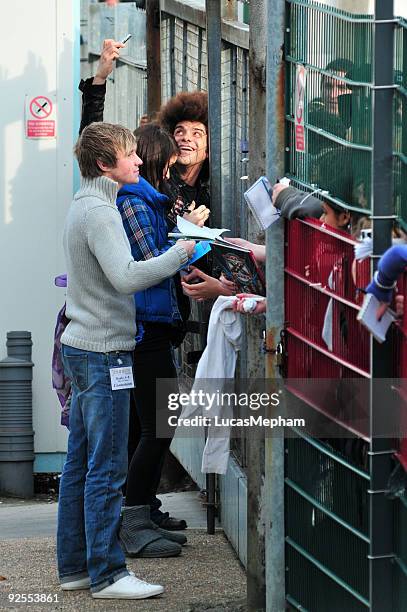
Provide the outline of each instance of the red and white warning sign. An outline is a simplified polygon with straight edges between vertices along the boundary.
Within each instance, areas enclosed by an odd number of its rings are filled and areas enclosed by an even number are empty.
[[[48,96],[42,95],[35,96],[26,96],[26,137],[35,139],[48,138],[56,138],[56,128],[55,105]]]
[[[296,75],[295,92],[295,148],[296,152],[305,152],[305,97],[306,75],[306,68],[301,65],[297,65]]]

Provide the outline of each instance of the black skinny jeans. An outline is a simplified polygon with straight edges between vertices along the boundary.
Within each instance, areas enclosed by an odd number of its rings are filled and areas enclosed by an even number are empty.
[[[130,436],[135,435],[138,429],[140,438],[130,463],[127,479],[126,496],[126,506],[149,505],[156,493],[159,485],[164,459],[171,442],[171,438],[156,438],[156,378],[173,378],[175,388],[177,375],[173,360],[171,344],[166,337],[149,348],[143,349],[142,345],[134,353],[133,369],[135,386],[134,392],[135,408],[130,414]],[[169,415],[165,408],[161,406],[162,415]]]

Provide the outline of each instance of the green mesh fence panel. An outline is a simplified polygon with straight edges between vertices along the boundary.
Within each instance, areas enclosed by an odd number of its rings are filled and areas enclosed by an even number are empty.
[[[392,612],[404,612],[407,607],[407,576],[405,572],[396,564],[394,565],[393,584],[393,596],[394,594]]]
[[[337,581],[326,569],[321,567],[317,560],[302,550],[287,538],[286,553],[286,576],[287,600],[293,608],[306,612],[364,612],[368,609],[368,603],[364,598],[360,598],[345,585]]]
[[[401,612],[407,609],[407,495],[405,492],[404,496],[394,501],[394,540],[395,548],[394,552],[396,556],[393,567],[393,592],[394,596],[392,609],[396,612]]]
[[[369,477],[363,470],[352,463],[354,456],[357,461],[359,456],[365,456],[367,448],[363,440],[355,439],[343,439],[327,440],[325,444],[316,439],[289,438],[286,443],[286,473],[287,477],[318,503],[351,527],[367,537],[368,531],[368,498],[367,491],[369,483]],[[342,452],[337,446],[343,446]]]
[[[360,603],[368,600],[369,570],[367,555],[369,547],[368,532],[368,495],[369,477],[366,471],[366,444],[360,440],[317,440],[301,435],[286,440],[285,495],[287,555],[293,566],[288,562],[287,600],[293,599],[308,610],[319,611],[338,609],[347,602],[345,609],[356,610],[365,608]],[[299,574],[293,568],[302,568]],[[343,588],[347,593],[339,593]],[[349,601],[347,592],[351,594]]]
[[[285,53],[286,69],[286,172],[293,180],[293,185],[315,192],[318,197],[360,213],[370,215],[374,133],[372,123],[373,78],[372,69],[374,22],[373,15],[351,13],[311,0],[287,0]],[[364,610],[369,608],[369,494],[368,445],[362,440],[312,440],[303,435],[286,441],[286,463],[285,468],[287,600],[293,608],[315,612]],[[394,80],[394,98],[393,117],[383,117],[383,121],[393,125],[394,193],[394,211],[403,227],[407,232],[407,20],[399,19],[395,25]],[[407,502],[406,498],[394,501],[394,541],[393,602],[388,602],[389,609],[397,611],[407,610]],[[305,86],[302,100],[304,133],[298,131],[298,71],[305,67]]]
[[[293,489],[289,482],[286,493],[286,503],[290,510],[287,514],[286,523],[287,535],[295,542],[312,556],[323,566],[361,595],[368,599],[369,582],[368,577],[368,542],[360,537],[333,518],[333,514],[309,498],[304,497],[304,491]],[[330,476],[329,472],[326,472],[319,477],[325,480],[324,484],[326,487]],[[311,586],[318,591],[320,585],[316,584]],[[334,490],[330,486],[330,490],[334,495]],[[320,485],[317,479],[316,486]]]
[[[369,211],[370,201],[372,146],[372,37],[374,24],[372,15],[354,14],[316,2],[299,0],[288,0],[286,49],[287,71],[287,158],[286,163],[287,171],[305,187],[313,190],[318,188],[327,192],[323,196],[332,202],[360,212]],[[394,142],[394,197],[395,211],[403,228],[407,231],[407,21],[401,18],[396,26],[395,41],[395,84],[393,128]],[[299,65],[306,67],[306,82],[304,102],[305,124],[305,152],[296,151],[295,134],[295,90],[296,72]]]
[[[372,140],[371,93],[372,71],[371,65],[373,24],[371,16],[353,14],[314,2],[291,0],[288,4],[288,22],[286,46],[287,72],[287,167],[290,173],[311,189],[319,188],[329,193],[324,196],[338,204],[363,212],[370,207]],[[297,69],[300,65],[306,67],[306,82],[304,100],[305,126],[305,152],[296,151],[295,132],[295,86]]]

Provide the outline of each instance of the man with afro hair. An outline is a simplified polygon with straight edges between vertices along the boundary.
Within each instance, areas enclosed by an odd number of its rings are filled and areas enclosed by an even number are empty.
[[[210,198],[208,187],[209,172],[208,151],[208,97],[206,92],[195,91],[193,92],[181,92],[167,101],[161,109],[159,120],[163,127],[174,136],[178,147],[178,154],[177,163],[172,167],[168,186],[174,199],[180,197],[186,205],[195,202],[197,206],[204,205],[208,207]]]

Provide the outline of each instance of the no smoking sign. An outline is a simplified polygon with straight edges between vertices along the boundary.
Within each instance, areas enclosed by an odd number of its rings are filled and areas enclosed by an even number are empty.
[[[26,137],[34,139],[51,138],[55,138],[56,136],[55,105],[48,96],[43,95],[31,96],[26,95]]]

